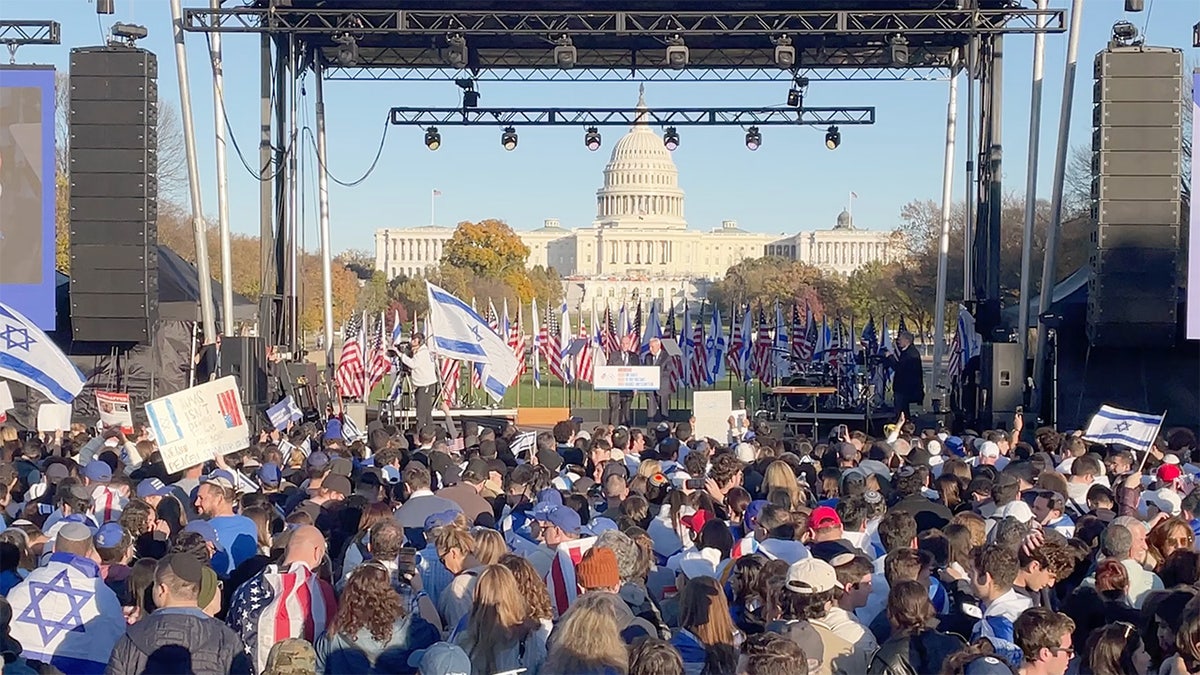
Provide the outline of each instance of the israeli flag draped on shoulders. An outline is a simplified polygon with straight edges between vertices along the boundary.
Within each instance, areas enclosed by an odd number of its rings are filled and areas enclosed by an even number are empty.
[[[434,353],[445,358],[484,363],[482,378],[484,390],[498,403],[503,397],[508,384],[516,380],[519,366],[513,350],[508,347],[506,340],[493,331],[485,320],[460,299],[434,284],[427,282],[429,309],[428,343]]]
[[[1082,438],[1096,443],[1119,444],[1139,451],[1148,452],[1153,444],[1164,421],[1166,415],[1156,415],[1130,411],[1103,404],[1090,420]]]
[[[30,320],[0,301],[0,377],[27,385],[39,391],[56,403],[69,404],[83,389],[85,378],[60,349]]]
[[[99,566],[89,559],[66,553],[51,554],[47,565],[32,570],[28,577],[9,592],[7,599],[12,608],[11,635],[21,643],[24,657],[52,665],[68,675],[96,673],[103,673],[114,647],[125,633],[126,625],[119,599],[101,578]]]

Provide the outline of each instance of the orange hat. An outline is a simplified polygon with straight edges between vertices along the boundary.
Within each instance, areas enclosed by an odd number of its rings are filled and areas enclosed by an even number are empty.
[[[593,547],[587,551],[576,567],[576,576],[579,584],[584,590],[613,588],[620,585],[620,580],[617,561],[615,553],[610,549],[602,547]]]

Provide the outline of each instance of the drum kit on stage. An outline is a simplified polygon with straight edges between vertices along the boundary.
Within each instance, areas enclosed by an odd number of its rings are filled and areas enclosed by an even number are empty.
[[[795,371],[769,392],[764,392],[761,407],[764,411],[811,413],[815,410],[829,412],[863,412],[880,407],[883,403],[883,394],[872,375],[875,368],[880,367],[878,363],[871,363],[866,366],[856,363],[852,369],[836,363],[800,361],[788,355]],[[855,359],[855,354],[849,348],[829,350],[842,359]]]

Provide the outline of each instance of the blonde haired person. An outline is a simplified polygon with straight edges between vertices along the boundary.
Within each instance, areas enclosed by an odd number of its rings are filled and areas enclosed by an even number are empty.
[[[580,597],[561,618],[548,643],[548,655],[540,671],[541,675],[625,675],[628,670],[628,650],[620,634],[617,618],[624,609],[624,605],[617,595],[606,593],[589,593]]]
[[[452,640],[468,654],[472,665],[472,675],[485,675],[522,669],[529,675],[536,675],[547,657],[546,642],[550,632],[549,625],[533,616],[513,572],[503,565],[491,565],[481,573],[475,586],[474,601],[464,630]]]
[[[472,533],[475,539],[474,556],[480,566],[485,566],[497,564],[501,558],[508,550],[502,534],[498,530],[480,527],[472,528]]]
[[[806,505],[808,500],[800,488],[795,474],[787,463],[780,460],[776,460],[768,465],[764,475],[764,480],[761,493],[768,496],[773,490],[783,490],[789,495],[792,510]]]

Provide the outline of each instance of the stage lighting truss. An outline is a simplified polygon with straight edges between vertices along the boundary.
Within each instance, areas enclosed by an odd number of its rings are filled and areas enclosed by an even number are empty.
[[[28,45],[57,45],[61,43],[61,28],[59,22],[50,20],[0,20],[0,44],[6,45],[12,50],[18,47]]]
[[[640,119],[649,125],[663,127],[700,126],[803,126],[826,127],[868,125],[875,124],[875,107],[811,107],[802,109],[776,108],[661,108],[646,110],[623,108],[478,108],[471,109],[444,108],[393,107],[389,112],[392,125],[430,127],[489,125],[521,126],[628,127]]]

